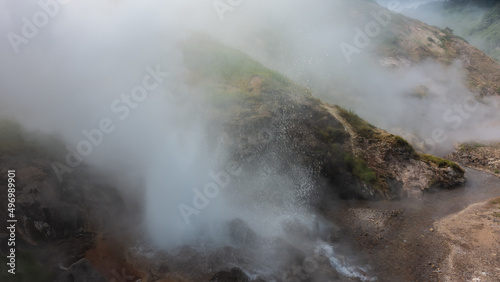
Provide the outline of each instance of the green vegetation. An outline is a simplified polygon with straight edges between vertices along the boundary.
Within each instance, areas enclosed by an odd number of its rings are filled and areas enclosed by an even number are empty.
[[[49,158],[61,162],[63,161],[66,154],[65,146],[58,141],[55,137],[51,137],[39,134],[26,134],[18,123],[12,120],[4,119],[0,119],[0,157],[5,155],[16,156],[24,155],[24,156]]]
[[[459,7],[463,7],[463,5],[473,4],[479,7],[486,8],[490,8],[497,3],[497,0],[449,0],[444,3],[445,7],[450,8]]]
[[[401,45],[400,38],[395,34],[390,34],[392,35],[380,36],[380,39],[376,38],[374,39],[377,43],[379,47],[381,52],[386,56],[403,57],[408,57],[412,54],[409,54],[405,48]]]
[[[427,9],[440,12],[443,17],[445,23],[451,25],[456,29],[456,33],[466,38],[470,41],[475,43],[477,47],[484,52],[497,60],[500,60],[500,50],[497,50],[497,46],[500,45],[500,4],[496,1],[480,1],[458,0],[452,0],[443,2],[433,2],[420,7],[421,12]],[[460,37],[455,36],[465,41],[468,41]]]
[[[7,120],[0,120],[0,132],[3,132],[0,136],[0,155],[9,154],[15,153],[22,145],[24,143],[24,139],[21,134],[21,130],[19,125],[13,121]]]
[[[495,170],[494,173],[496,174],[500,174],[500,170]]]
[[[191,72],[189,80],[194,85],[203,86],[209,93],[207,98],[212,99],[217,103],[222,104],[226,104],[232,102],[247,102],[254,103],[260,100],[263,93],[276,95],[285,94],[304,97],[311,98],[310,92],[304,87],[297,84],[278,72],[270,69],[266,67],[241,51],[225,46],[215,41],[207,36],[198,34],[183,43],[184,59]]]
[[[411,144],[409,144],[409,142],[403,138],[397,135],[393,135],[395,140],[396,140],[396,144],[400,147],[404,147],[407,151],[411,152],[415,152],[415,150]]]
[[[442,168],[446,167],[450,167],[456,171],[461,173],[461,175],[465,173],[464,169],[457,164],[451,161],[427,154],[417,154],[415,158],[417,159],[428,163],[432,163],[438,165],[438,167]]]
[[[464,143],[460,144],[459,149],[461,151],[466,151],[475,149],[483,147],[486,147],[486,145],[479,143],[475,142],[472,142],[468,143]]]
[[[500,52],[497,47],[500,45],[500,4],[497,5],[488,10],[477,24],[471,26],[469,30],[467,31],[467,35],[473,38],[480,38],[484,41],[482,45],[477,46],[491,56],[498,60],[500,59]]]
[[[490,203],[494,205],[500,204],[500,198],[498,198],[494,200]],[[500,217],[500,212],[493,212],[493,216],[498,217]],[[500,206],[498,206],[498,209],[500,209]]]
[[[377,179],[377,176],[376,172],[369,168],[366,162],[363,160],[351,154],[344,154],[343,159],[346,165],[348,170],[354,175],[363,181],[369,183],[375,183]]]
[[[319,139],[330,145],[332,145],[336,143],[340,143],[345,139],[346,135],[344,131],[339,129],[334,128],[330,126],[323,128],[317,130],[317,135]]]
[[[352,111],[348,111],[340,107],[338,107],[341,117],[345,119],[354,129],[358,135],[365,138],[370,139],[374,137],[377,133],[375,129],[376,129],[376,127],[367,122],[360,118],[357,114]]]

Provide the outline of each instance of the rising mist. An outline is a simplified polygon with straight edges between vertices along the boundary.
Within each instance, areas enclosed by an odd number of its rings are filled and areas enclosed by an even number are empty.
[[[455,142],[473,138],[489,140],[500,138],[498,107],[493,99],[474,100],[474,95],[466,87],[466,78],[460,60],[445,67],[431,60],[418,64],[409,64],[395,70],[386,68],[368,48],[347,57],[340,47],[342,43],[354,44],[357,27],[363,29],[368,22],[377,19],[360,17],[350,6],[354,2],[357,7],[364,5],[376,15],[390,15],[387,25],[395,14],[369,1],[317,1],[313,4],[302,1],[232,1],[240,4],[216,6],[210,1],[93,1],[41,2],[52,3],[53,14],[41,28],[31,29],[34,15],[45,8],[36,3],[21,3],[1,0],[0,33],[7,35],[0,43],[0,110],[1,116],[16,119],[26,131],[58,135],[66,146],[63,151],[68,154],[78,153],[79,144],[86,140],[88,155],[81,156],[82,163],[110,173],[121,182],[124,190],[139,189],[144,192],[144,227],[154,246],[168,250],[187,244],[212,248],[220,246],[231,240],[225,229],[232,220],[241,219],[265,241],[274,236],[287,237],[286,222],[298,222],[313,230],[312,221],[323,229],[330,228],[315,213],[306,199],[315,196],[310,168],[298,166],[291,171],[279,171],[280,164],[293,161],[277,147],[262,154],[262,161],[249,164],[234,161],[222,136],[212,137],[211,128],[221,126],[228,120],[219,120],[217,125],[210,124],[203,112],[207,105],[199,104],[206,91],[190,85],[181,43],[194,34],[203,33],[249,54],[259,61],[311,89],[314,96],[350,109],[377,126],[402,135],[417,136],[417,143],[433,138],[436,130],[441,130],[440,141],[421,146],[423,150],[439,153],[449,152]],[[127,187],[124,179],[140,179],[145,188]],[[55,166],[62,179],[71,172]],[[138,87],[151,88],[138,99]],[[263,262],[266,252],[255,254]],[[420,97],[417,89],[424,89]]]

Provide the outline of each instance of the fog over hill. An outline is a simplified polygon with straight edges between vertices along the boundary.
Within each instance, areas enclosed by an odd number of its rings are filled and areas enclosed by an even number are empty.
[[[325,281],[326,277],[372,281],[379,275],[351,246],[350,237],[334,232],[336,225],[332,220],[331,202],[341,199],[391,199],[420,197],[426,192],[463,185],[465,171],[456,164],[424,153],[446,156],[457,142],[500,140],[500,65],[448,30],[440,30],[404,16],[398,12],[430,2],[424,1],[319,0],[312,3],[299,0],[179,1],[98,0],[80,1],[45,0],[30,3],[0,0],[0,111],[4,138],[0,140],[1,170],[15,164],[34,179],[24,187],[54,187],[56,198],[74,201],[64,193],[77,189],[78,200],[93,201],[97,196],[90,187],[101,187],[99,180],[116,188],[125,200],[102,196],[104,200],[138,204],[132,209],[141,219],[129,230],[135,240],[129,245],[136,276],[163,278],[176,274],[191,280],[212,278],[218,270],[236,266],[244,268],[249,281],[273,280],[296,264],[321,252],[314,281]],[[28,232],[48,234],[41,223],[22,229],[28,245],[39,240]],[[29,213],[44,218],[31,221],[44,222],[50,217],[41,212],[45,206],[29,206]],[[83,219],[74,230],[102,233]],[[50,153],[36,155],[31,141]],[[116,215],[119,224],[127,221],[126,215]],[[168,261],[168,267],[156,266],[156,261]],[[53,200],[41,192],[40,201]],[[92,191],[89,197],[79,183]],[[383,214],[395,218],[397,211]]]
[[[499,22],[499,12],[500,7],[497,1],[486,0],[484,1],[471,1],[452,0],[448,1],[435,1],[413,8],[404,9],[401,12],[406,15],[421,20],[425,23],[443,28],[448,27],[453,29],[455,33],[466,39],[472,44],[480,49],[498,61],[500,58],[500,52],[498,48],[500,39],[497,33]]]

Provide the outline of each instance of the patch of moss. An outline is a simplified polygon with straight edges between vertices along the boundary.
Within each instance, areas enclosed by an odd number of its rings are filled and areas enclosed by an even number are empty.
[[[401,44],[400,39],[394,34],[392,34],[388,36],[381,36],[379,40],[375,40],[380,49],[381,53],[385,55],[385,56],[396,57],[406,57],[410,55],[407,51]]]
[[[415,152],[415,150],[411,144],[408,141],[401,137],[397,135],[393,135],[396,142],[397,146],[402,147],[404,147],[408,152],[413,153]]]
[[[454,162],[428,154],[416,154],[416,159],[419,160],[423,161],[427,163],[432,163],[438,165],[438,167],[442,168],[446,167],[450,167],[456,171],[464,175],[465,171],[465,170],[457,164]]]
[[[345,119],[354,129],[359,136],[369,139],[373,138],[376,134],[376,127],[365,121],[359,117],[356,113],[352,111],[348,111],[340,107],[338,107],[341,117]]]
[[[351,154],[344,154],[343,159],[345,163],[348,170],[354,175],[363,181],[369,183],[375,183],[377,179],[377,175],[375,171],[368,167],[367,163],[363,160]]]
[[[336,143],[340,143],[346,138],[345,134],[342,130],[334,128],[335,127],[327,126],[329,127],[322,128],[318,130],[317,131],[317,135],[319,139],[330,145],[332,145]]]
[[[255,93],[289,94],[301,96],[310,98],[310,92],[304,87],[299,85],[280,73],[276,71],[269,69],[246,54],[238,50],[219,43],[207,36],[202,34],[196,34],[192,37],[184,42],[183,41],[182,47],[184,54],[184,60],[191,72],[189,81],[195,85],[201,85],[205,88],[211,88],[212,96],[219,101],[223,101],[226,94],[240,100],[246,96],[255,96]],[[251,83],[253,78],[258,78],[261,82],[259,91],[255,91],[254,87]]]
[[[458,148],[460,152],[461,151],[467,151],[483,147],[486,147],[486,145],[479,143],[475,142],[472,142],[468,143],[464,143],[460,144]]]

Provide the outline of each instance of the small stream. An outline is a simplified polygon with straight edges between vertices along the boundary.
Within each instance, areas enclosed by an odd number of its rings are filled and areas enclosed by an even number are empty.
[[[433,232],[433,224],[444,217],[459,212],[472,204],[483,202],[493,198],[500,197],[500,178],[487,172],[466,168],[466,181],[462,186],[451,190],[443,190],[436,192],[426,193],[419,199],[405,199],[393,201],[375,201],[352,200],[332,202],[328,218],[334,222],[341,222],[352,247],[355,252],[368,261],[373,270],[370,274],[382,281],[412,281],[424,279],[428,281],[440,281],[433,274],[446,257],[446,244],[438,232]],[[364,223],[355,217],[342,218],[348,210],[365,211],[372,211],[376,214],[381,212],[400,211],[396,217],[388,219],[388,224],[376,229],[368,223]],[[431,268],[434,264],[437,268]]]
[[[459,187],[449,190],[443,190],[436,192],[426,193],[419,199],[405,199],[394,201],[383,201],[373,202],[357,200],[346,201],[345,206],[360,208],[365,207],[380,209],[404,209],[407,216],[411,217],[412,223],[416,224],[431,223],[450,214],[458,212],[472,204],[482,202],[492,198],[500,197],[500,178],[489,173],[473,169],[467,168],[465,176],[467,180],[465,184]]]

